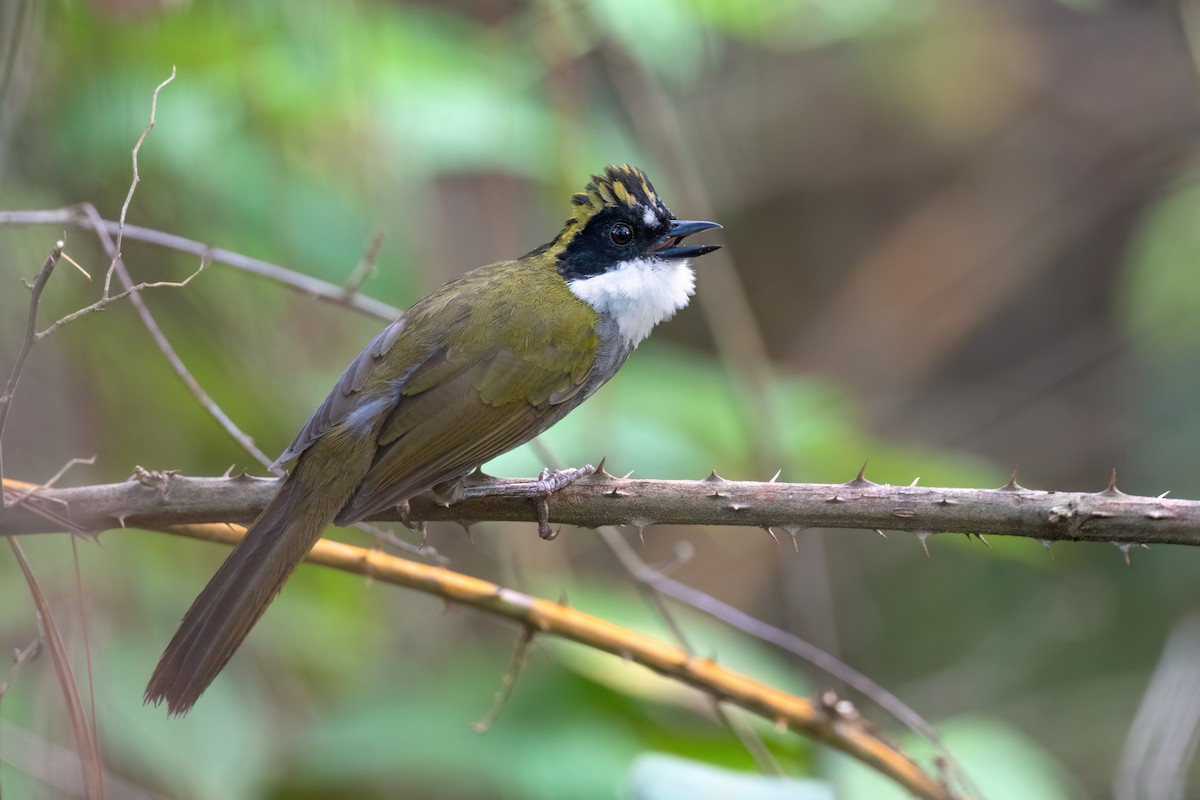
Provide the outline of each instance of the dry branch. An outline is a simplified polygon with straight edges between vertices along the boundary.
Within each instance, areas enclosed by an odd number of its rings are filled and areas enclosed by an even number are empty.
[[[220,264],[269,279],[289,287],[304,295],[390,322],[402,314],[400,309],[352,290],[271,263],[170,233],[127,223],[123,229],[123,239],[147,243],[206,259],[209,263]],[[116,221],[92,218],[80,205],[60,209],[0,211],[0,226],[74,225],[98,233],[102,230],[115,237],[122,226]]]
[[[719,700],[747,709],[781,728],[788,728],[844,752],[889,777],[917,797],[938,800],[961,798],[882,738],[849,707],[836,702],[818,702],[796,697],[645,635],[626,629],[559,603],[548,601],[442,568],[406,560],[379,552],[321,539],[309,554],[306,561],[446,598],[515,621],[527,630],[569,640],[616,655],[688,684]],[[245,529],[223,524],[164,527],[165,532],[233,545],[241,540]]]
[[[1020,536],[1045,541],[1087,541],[1126,544],[1200,544],[1200,501],[1126,495],[1113,486],[1096,493],[1028,490],[1013,482],[999,489],[969,489],[879,485],[860,477],[843,484],[805,484],[728,481],[714,476],[697,482],[620,479],[601,471],[554,494],[549,503],[550,522],[582,526],[623,525],[644,529],[657,524],[735,526],[779,529],[793,534],[812,527],[899,530],[921,533],[948,532]],[[277,480],[246,476],[206,478],[140,471],[137,477],[123,483],[60,489],[38,489],[30,496],[52,504],[82,530],[97,531],[122,527],[159,528],[170,525],[209,522],[250,522],[276,491]],[[475,475],[466,482],[465,499],[446,508],[428,493],[411,500],[410,518],[425,521],[537,521],[536,480],[495,478]],[[61,531],[51,520],[20,508],[0,513],[0,536]],[[26,491],[31,485],[5,481],[6,492]],[[402,520],[398,510],[376,516],[378,520]]]
[[[16,358],[14,366],[7,380],[4,391],[0,398],[0,443],[2,441],[8,415],[26,361],[34,343],[37,339],[37,322],[39,305],[42,293],[55,267],[63,255],[65,244],[63,240],[57,241],[29,289],[31,294],[24,338]],[[2,448],[0,448],[0,480],[3,480],[3,469]],[[6,501],[0,497],[0,510],[6,505]]]

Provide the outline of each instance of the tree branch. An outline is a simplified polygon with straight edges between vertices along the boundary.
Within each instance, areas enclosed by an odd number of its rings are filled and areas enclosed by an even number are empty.
[[[718,700],[739,706],[783,728],[791,729],[841,751],[878,770],[918,797],[939,800],[962,798],[926,772],[893,745],[885,741],[850,706],[796,697],[677,648],[569,607],[439,567],[422,564],[383,553],[322,539],[311,550],[306,561],[452,600],[512,620],[531,631],[573,641],[623,658],[692,686]],[[162,527],[168,533],[234,545],[245,535],[243,528],[220,524]]]
[[[1086,541],[1131,544],[1179,544],[1200,546],[1200,501],[1126,495],[1111,485],[1099,493],[1031,491],[1012,482],[998,490],[879,485],[860,477],[843,484],[802,484],[728,481],[714,476],[698,481],[629,480],[615,477],[602,470],[555,493],[548,503],[551,522],[581,526],[625,525],[643,529],[656,524],[737,526],[780,529],[794,534],[811,527],[903,530],[921,534],[944,532],[1021,536],[1044,541]],[[159,528],[170,525],[212,522],[250,522],[276,491],[277,480],[245,476],[215,478],[187,477],[174,473],[140,471],[126,483],[49,490],[6,479],[4,490],[10,498],[33,489],[26,500],[50,504],[80,529],[93,532],[122,527]],[[428,492],[410,501],[409,519],[428,521],[536,521],[539,486],[535,479],[503,479],[475,474],[465,481],[463,500],[446,507]],[[61,531],[55,522],[22,507],[0,511],[0,536]],[[393,521],[403,518],[397,509],[374,518]]]
[[[356,287],[343,287],[293,271],[275,264],[176,235],[137,225],[126,224],[123,229],[123,239],[143,242],[197,256],[215,264],[220,264],[273,280],[290,287],[301,294],[389,322],[394,321],[402,313],[400,309],[357,292]],[[101,228],[111,236],[116,236],[121,227],[120,222],[100,219],[98,228],[96,223],[81,206],[74,206],[52,210],[22,210],[0,211],[0,226],[59,225],[73,225],[98,233]]]

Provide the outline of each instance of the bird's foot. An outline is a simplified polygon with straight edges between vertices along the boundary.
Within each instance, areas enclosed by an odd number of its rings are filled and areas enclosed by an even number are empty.
[[[541,538],[548,541],[557,538],[560,531],[551,528],[549,521],[549,510],[548,501],[549,497],[578,480],[593,474],[596,470],[592,465],[588,464],[578,468],[552,471],[548,468],[544,469],[537,478],[535,500],[538,518],[538,533]]]

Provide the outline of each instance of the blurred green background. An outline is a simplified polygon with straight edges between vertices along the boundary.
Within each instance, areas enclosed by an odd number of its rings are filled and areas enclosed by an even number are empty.
[[[610,385],[544,439],[563,466],[608,457],[611,471],[646,477],[700,477],[713,468],[733,479],[848,480],[867,458],[876,482],[997,487],[1019,463],[1022,484],[1039,489],[1102,490],[1114,465],[1125,491],[1200,499],[1200,225],[1194,172],[1200,93],[1190,39],[1191,5],[1145,0],[628,0],[286,3],[9,0],[0,10],[0,209],[55,208],[87,200],[115,219],[130,182],[129,151],[147,122],[151,90],[176,67],[179,77],[162,91],[128,220],[278,263],[341,285],[378,231],[384,248],[364,292],[401,308],[465,268],[523,253],[556,234],[586,176],[613,161],[642,164],[677,215],[720,220],[727,248],[699,263],[698,301],[654,334]],[[141,705],[142,689],[178,618],[225,554],[219,547],[130,530],[80,544],[81,599],[66,537],[33,537],[25,543],[85,675],[81,618],[86,613],[98,718],[113,797],[281,797],[584,798],[697,796],[656,752],[750,773],[755,761],[698,697],[617,660],[539,639],[507,710],[488,734],[475,734],[507,669],[517,631],[487,616],[349,576],[303,567],[223,675],[184,720]],[[1197,657],[1195,551],[1135,550],[1129,569],[1112,546],[1055,545],[1052,560],[1037,542],[933,537],[928,560],[913,536],[813,530],[779,546],[756,530],[649,528],[641,555],[660,565],[686,540],[696,553],[671,576],[825,647],[897,694],[940,728],[988,797],[1141,797],[1139,786],[1200,792],[1187,752],[1195,737],[1193,688],[1140,707],[1154,676]],[[65,483],[121,481],[138,465],[206,476],[255,465],[182,388],[127,304],[68,326],[33,350],[4,439],[6,475],[41,482],[72,457],[97,455]],[[146,298],[178,352],[210,395],[274,457],[380,323],[216,264],[184,290],[158,289]],[[665,627],[591,531],[571,530],[549,546],[529,526],[477,525],[471,542],[458,527],[431,527],[431,543],[460,569],[668,637]],[[7,797],[70,795],[54,744],[73,746],[49,658],[26,668],[0,703],[0,791]],[[25,324],[25,290],[60,229],[0,227],[0,371],[7,375]],[[698,651],[800,693],[830,684],[786,656],[691,613],[680,614]],[[850,799],[890,796],[845,761],[763,725],[760,731],[789,776],[832,781]],[[0,556],[0,650],[11,652],[37,635],[34,607],[13,559]],[[125,259],[139,280],[181,279],[196,259],[127,241]],[[43,299],[45,322],[93,300],[98,288],[61,266]],[[97,275],[107,262],[85,231],[68,230],[68,253]],[[546,457],[526,447],[499,460],[489,472],[532,475]],[[1185,751],[1178,760],[1139,757],[1166,748]],[[822,787],[796,784],[790,796],[818,797]]]

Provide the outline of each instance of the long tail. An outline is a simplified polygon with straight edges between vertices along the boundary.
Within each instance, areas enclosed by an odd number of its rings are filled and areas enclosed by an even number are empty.
[[[170,715],[185,714],[220,672],[288,578],[344,504],[346,493],[328,485],[328,476],[308,476],[304,457],[296,468],[190,607],[162,656],[145,692],[145,701],[157,704],[166,700]]]

